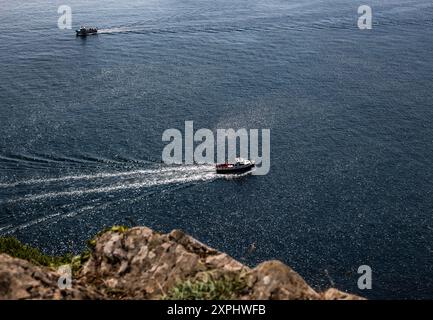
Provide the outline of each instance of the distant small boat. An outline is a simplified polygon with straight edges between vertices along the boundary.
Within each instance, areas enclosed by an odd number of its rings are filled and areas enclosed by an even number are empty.
[[[248,159],[237,158],[234,163],[230,163],[218,164],[216,166],[216,172],[219,174],[228,174],[243,173],[251,170],[255,165],[254,161],[246,160]]]
[[[84,36],[97,34],[98,30],[97,28],[91,27],[87,27],[81,26],[79,30],[78,28],[76,31],[76,35],[79,36]]]

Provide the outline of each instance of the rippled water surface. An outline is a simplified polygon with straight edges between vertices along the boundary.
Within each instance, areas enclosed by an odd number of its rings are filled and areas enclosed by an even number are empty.
[[[49,253],[80,252],[91,235],[112,224],[145,225],[164,232],[178,228],[250,265],[275,257],[290,265],[318,289],[332,285],[373,298],[431,298],[433,287],[433,199],[432,195],[433,161],[433,3],[426,0],[369,1],[373,9],[373,31],[359,31],[356,25],[358,1],[338,0],[235,0],[200,1],[196,0],[94,1],[0,1],[0,235],[12,235]],[[162,132],[170,127],[182,129],[186,120],[194,121],[195,128],[271,128],[271,169],[269,175],[222,178],[215,174],[212,166],[195,165],[173,166],[161,164]],[[74,31],[57,29],[57,7],[68,3],[72,8],[74,29],[83,23],[101,28],[100,35],[76,39]],[[373,268],[373,290],[363,293],[357,289],[357,267],[366,264]],[[249,255],[246,249],[255,242],[257,250]]]

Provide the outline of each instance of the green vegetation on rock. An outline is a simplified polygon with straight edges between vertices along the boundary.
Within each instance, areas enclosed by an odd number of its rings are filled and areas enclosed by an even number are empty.
[[[70,264],[73,258],[72,254],[67,254],[63,256],[52,256],[44,254],[37,249],[22,243],[14,237],[0,237],[0,253],[4,253],[16,258],[18,258],[26,260],[40,266],[55,267],[66,264]]]
[[[11,257],[18,258],[28,261],[36,265],[54,268],[64,265],[70,265],[73,272],[75,273],[79,271],[79,270],[90,257],[90,251],[86,250],[79,255],[75,255],[68,253],[62,256],[53,256],[42,253],[39,249],[24,244],[14,237],[0,237],[0,254],[2,253],[10,255]]]
[[[122,233],[126,232],[129,228],[127,226],[119,225],[114,225],[116,226],[109,227],[99,232],[91,239],[87,241],[87,246],[91,249],[92,249],[96,246],[96,242],[98,238],[107,232],[115,232]]]
[[[97,234],[97,235],[87,242],[89,248],[79,255],[73,256],[75,255],[69,253],[62,256],[54,256],[46,255],[36,248],[24,244],[14,237],[0,237],[0,254],[4,253],[16,258],[26,260],[36,265],[56,268],[62,265],[71,265],[73,272],[77,272],[91,256],[91,249],[93,249],[96,244],[96,239],[105,233],[110,231],[122,233],[128,230],[128,227],[124,226],[113,226],[102,231]]]
[[[247,285],[242,279],[238,278],[228,279],[230,278],[213,279],[209,276],[204,279],[196,280],[192,281],[188,280],[179,283],[169,290],[168,294],[162,297],[164,300],[228,300],[235,299],[246,289]]]

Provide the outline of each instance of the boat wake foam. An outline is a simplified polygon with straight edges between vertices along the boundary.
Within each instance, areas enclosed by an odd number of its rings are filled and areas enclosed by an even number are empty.
[[[5,200],[0,202],[0,210],[4,211],[8,218],[4,221],[0,221],[0,234],[12,234],[43,223],[57,223],[57,221],[83,215],[104,213],[113,208],[132,208],[135,203],[143,202],[151,196],[169,194],[181,189],[188,188],[205,183],[209,183],[217,179],[231,180],[241,178],[252,173],[220,175],[216,173],[214,165],[176,165],[172,166],[160,165],[152,165],[147,168],[113,171],[105,170],[92,173],[79,173],[53,177],[40,177],[9,182],[0,184],[0,192]]]
[[[0,209],[9,214],[8,221],[0,222],[0,234],[12,234],[18,231],[43,223],[52,222],[85,214],[102,212],[112,206],[124,205],[128,207],[153,195],[158,194],[170,193],[179,189],[191,187],[200,183],[212,181],[220,177],[215,173],[214,166],[206,165],[189,165],[185,166],[160,166],[147,169],[131,170],[116,172],[99,172],[92,174],[81,174],[42,178],[36,178],[1,184],[0,192],[5,195],[7,200],[0,202]]]
[[[101,172],[93,174],[69,175],[61,177],[32,179],[0,184],[0,188],[12,188],[22,186],[38,186],[61,189],[63,182],[68,187],[70,183],[77,181],[92,184],[99,184],[95,187],[91,187],[77,188],[73,187],[66,190],[58,191],[54,191],[27,195],[23,197],[8,200],[2,203],[11,203],[49,199],[60,197],[73,197],[91,194],[103,193],[107,194],[123,190],[149,188],[150,187],[210,180],[217,178],[213,166],[205,166],[195,165],[193,166],[181,166],[151,169],[126,171],[122,172]]]

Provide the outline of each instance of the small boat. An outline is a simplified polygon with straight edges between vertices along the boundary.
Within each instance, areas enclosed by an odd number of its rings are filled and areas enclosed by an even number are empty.
[[[91,27],[87,27],[81,26],[79,30],[78,28],[76,31],[76,35],[79,36],[84,36],[97,34],[98,30],[97,28]]]
[[[219,174],[230,174],[243,173],[251,170],[255,165],[254,161],[252,161],[245,159],[239,158],[235,158],[235,163],[231,163],[217,164],[216,167],[216,172]]]

